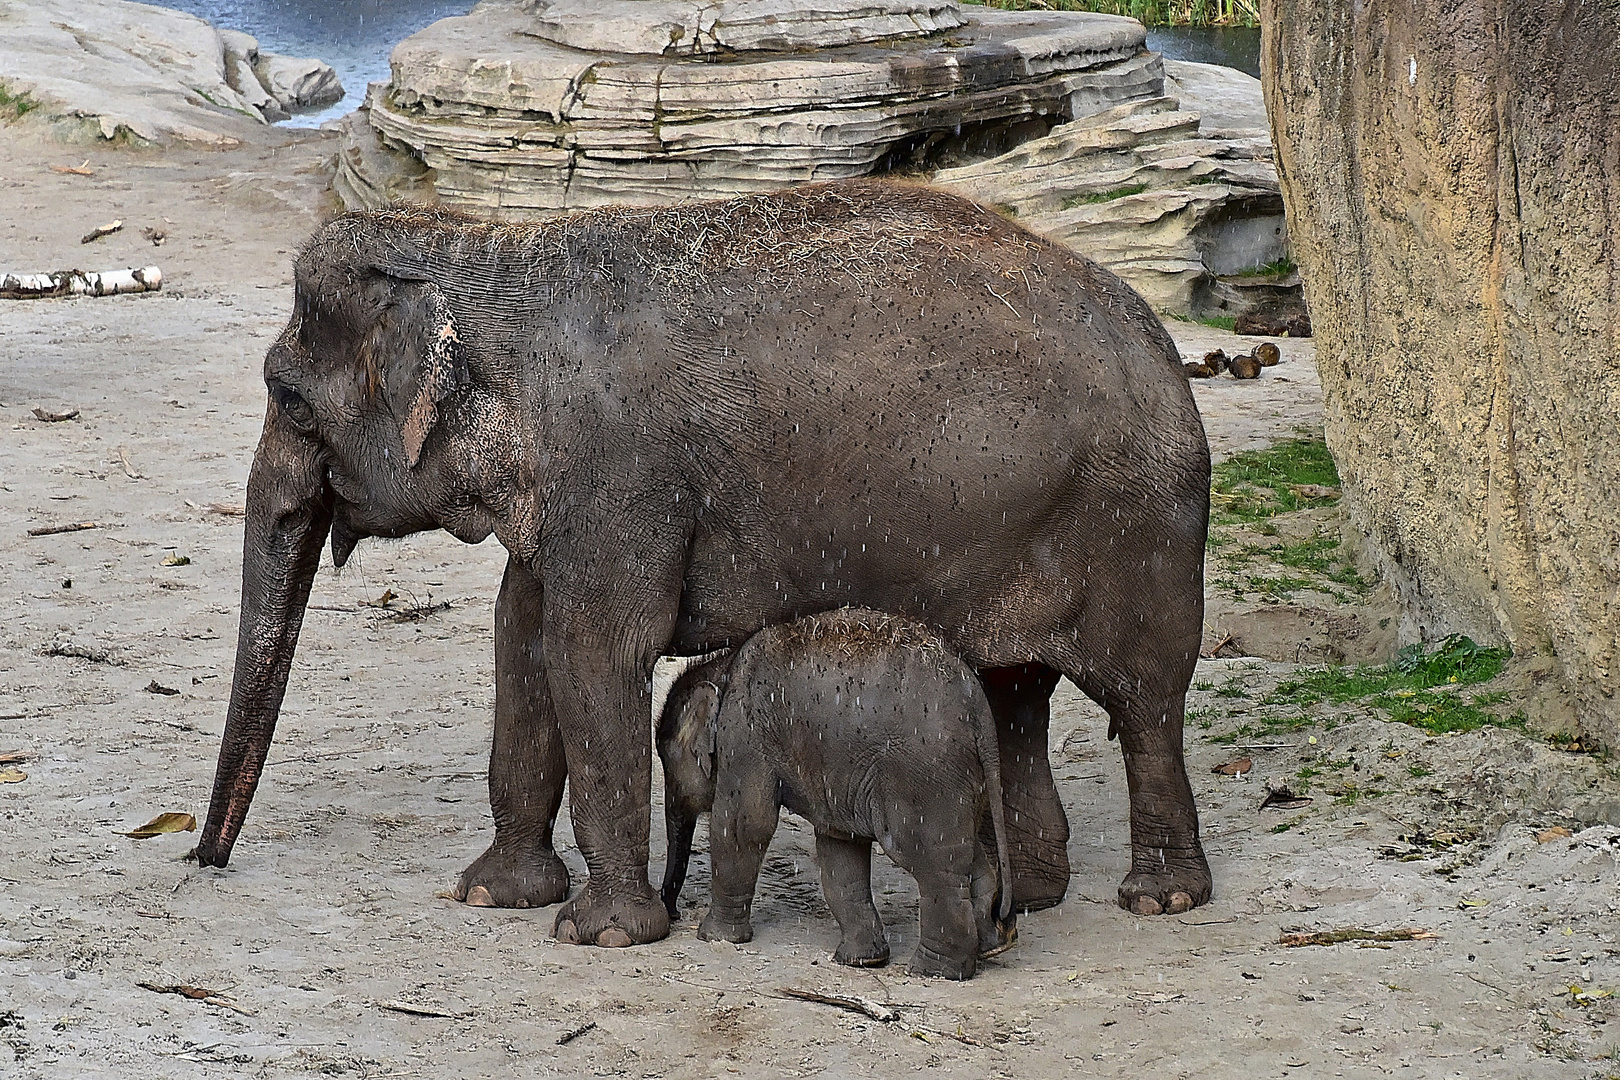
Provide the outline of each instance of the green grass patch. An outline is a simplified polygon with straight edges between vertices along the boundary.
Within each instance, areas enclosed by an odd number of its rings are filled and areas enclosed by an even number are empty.
[[[1205,326],[1230,332],[1235,332],[1236,316],[1212,316],[1195,320],[1200,324]]]
[[[1488,681],[1498,676],[1511,653],[1507,648],[1482,647],[1463,635],[1451,635],[1427,653],[1418,645],[1403,650],[1394,662],[1386,665],[1311,669],[1299,677],[1282,682],[1262,703],[1306,708],[1321,703],[1363,702],[1388,713],[1391,719],[1437,734],[1475,730],[1486,725],[1521,726],[1515,718],[1503,718],[1487,710],[1505,701],[1509,695],[1499,691],[1464,696],[1460,688]]]
[[[1298,268],[1292,259],[1285,257],[1269,263],[1260,265],[1240,271],[1236,276],[1243,277],[1283,277],[1293,273]]]
[[[40,107],[41,103],[26,92],[15,92],[5,82],[0,82],[0,118],[9,119],[19,119]]]
[[[1147,190],[1148,184],[1140,183],[1085,195],[1070,196],[1062,201],[1060,209],[1067,210],[1080,206],[1104,203],[1141,193]]]
[[[1309,488],[1338,488],[1339,476],[1326,444],[1321,439],[1293,439],[1280,442],[1266,449],[1239,453],[1212,468],[1212,525],[1256,523],[1280,514],[1337,503],[1338,494],[1310,493]]]

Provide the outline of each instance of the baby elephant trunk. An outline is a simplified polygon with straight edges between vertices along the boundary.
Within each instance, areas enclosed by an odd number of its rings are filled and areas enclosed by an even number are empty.
[[[976,742],[984,774],[986,790],[996,846],[999,883],[996,920],[1006,932],[1014,903],[1009,846],[1007,836],[1000,766],[999,747],[994,718],[987,701],[980,699],[973,709]]]

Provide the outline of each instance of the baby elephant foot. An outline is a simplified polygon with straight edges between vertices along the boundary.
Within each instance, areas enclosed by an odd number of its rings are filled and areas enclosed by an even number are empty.
[[[559,911],[554,927],[553,935],[560,943],[620,947],[652,942],[667,937],[669,930],[669,918],[658,895],[645,883],[638,887],[596,890],[593,878],[578,896]]]
[[[740,944],[752,941],[753,931],[750,920],[746,915],[735,919],[722,916],[711,907],[697,930],[698,937],[705,941],[723,941]]]
[[[979,958],[984,959],[1000,955],[1011,949],[1016,942],[1018,936],[1015,913],[1005,921],[993,920],[990,926],[981,927],[979,942]]]
[[[922,976],[937,977],[959,981],[971,979],[976,971],[976,956],[971,953],[965,956],[948,956],[932,949],[920,942],[909,965],[911,974]]]
[[[473,906],[511,908],[528,908],[548,906],[565,900],[569,889],[569,875],[565,865],[551,848],[525,844],[502,845],[497,841],[465,870],[452,894],[455,899]]]
[[[866,934],[845,934],[833,955],[835,962],[847,966],[869,968],[885,966],[890,961],[890,948],[885,937]]]
[[[1120,906],[1138,915],[1180,914],[1207,902],[1212,895],[1212,883],[1207,863],[1201,852],[1178,863],[1169,863],[1151,872],[1134,871],[1126,877],[1119,887],[1118,896]]]

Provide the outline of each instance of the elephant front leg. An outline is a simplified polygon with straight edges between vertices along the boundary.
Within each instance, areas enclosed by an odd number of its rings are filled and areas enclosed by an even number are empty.
[[[970,874],[925,870],[916,874],[920,898],[919,910],[920,922],[919,942],[910,965],[912,974],[962,980],[974,977],[980,952],[980,936],[975,917]]]
[[[1129,787],[1132,869],[1118,889],[1119,905],[1139,915],[1178,914],[1208,901],[1213,890],[1210,870],[1200,842],[1197,811],[1184,764],[1182,740],[1184,695],[1165,700],[1132,704],[1110,713],[1121,740]]]
[[[747,755],[743,762],[728,761],[722,752],[720,782],[710,820],[711,896],[709,909],[697,932],[700,939],[742,943],[752,940],[751,909],[763,860],[777,825],[779,806],[776,800],[775,783],[768,763],[759,755]]]
[[[849,839],[818,831],[816,838],[816,855],[826,899],[841,930],[841,941],[834,954],[835,962],[855,967],[876,967],[887,963],[890,957],[890,948],[871,893],[871,866],[872,842],[867,839]]]
[[[1061,675],[1040,663],[980,671],[980,677],[996,721],[1015,910],[1023,911],[1041,910],[1058,904],[1065,894],[1071,877],[1068,854],[1069,824],[1051,773],[1048,746],[1050,698]],[[996,843],[992,833],[980,837],[992,851]]]
[[[543,598],[540,584],[516,559],[509,560],[495,609],[495,723],[488,782],[496,835],[490,847],[464,871],[453,895],[470,905],[519,908],[547,906],[565,900],[569,887],[568,870],[553,848],[553,825],[561,804],[567,772],[562,740],[548,687],[540,645]]]

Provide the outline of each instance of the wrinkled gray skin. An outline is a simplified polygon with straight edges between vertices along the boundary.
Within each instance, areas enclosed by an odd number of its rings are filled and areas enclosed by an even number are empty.
[[[676,680],[657,726],[657,744],[663,765],[669,847],[661,896],[673,920],[699,813],[710,812],[711,902],[698,936],[743,943],[753,938],[750,914],[761,865],[783,806],[813,823],[824,893],[843,934],[834,959],[851,966],[878,966],[889,960],[889,948],[870,890],[870,859],[874,840],[919,883],[921,939],[911,964],[912,973],[962,979],[973,977],[978,959],[1008,949],[1015,935],[1010,894],[998,886],[1010,878],[994,720],[976,675],[922,625],[859,609],[847,609],[761,630],[732,655],[697,665]],[[988,811],[999,860],[993,866],[978,838]]]
[[[442,528],[470,544],[493,534],[511,552],[495,615],[496,696],[489,784],[496,836],[456,888],[469,903],[519,907],[561,902],[570,883],[550,837],[567,780],[574,834],[591,876],[555,918],[559,940],[625,946],[666,935],[668,914],[649,882],[651,668],[660,655],[706,655],[770,626],[849,604],[920,619],[978,671],[997,723],[1017,907],[1056,904],[1068,884],[1067,823],[1047,765],[1048,696],[1064,675],[1105,708],[1122,743],[1130,792],[1132,864],[1119,901],[1139,913],[1182,910],[1209,897],[1210,879],[1182,757],[1183,704],[1200,643],[1209,468],[1208,445],[1174,345],[1139,296],[1094,264],[966,201],[922,188],[850,181],[691,207],[594,210],[546,222],[500,225],[415,207],[340,216],[317,233],[296,260],[292,318],[264,360],[270,401],[248,484],[237,666],[199,861],[226,864],[266,761],[323,541],[341,566],[360,539]]]

